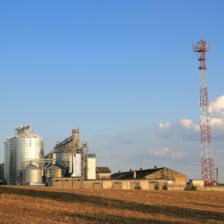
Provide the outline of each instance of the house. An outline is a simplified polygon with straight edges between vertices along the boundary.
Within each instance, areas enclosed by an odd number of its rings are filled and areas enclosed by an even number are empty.
[[[203,187],[204,185],[204,180],[200,179],[190,179],[189,182],[189,186]]]
[[[186,175],[183,174],[171,169],[165,167],[161,167],[161,168],[154,167],[154,169],[145,169],[135,170],[133,171],[131,170],[127,172],[121,172],[115,173],[111,175],[111,179],[116,180],[126,180],[130,179],[135,180],[148,180],[152,183],[158,183],[172,185],[186,185]]]
[[[110,179],[111,177],[111,170],[107,167],[96,167],[96,179]]]

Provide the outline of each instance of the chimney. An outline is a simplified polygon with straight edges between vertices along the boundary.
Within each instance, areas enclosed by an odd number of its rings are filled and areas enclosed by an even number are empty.
[[[154,166],[154,169],[157,170],[157,166]]]
[[[140,167],[141,172],[142,171],[142,167]]]

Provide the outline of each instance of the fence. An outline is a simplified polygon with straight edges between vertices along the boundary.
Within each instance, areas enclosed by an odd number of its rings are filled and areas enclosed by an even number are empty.
[[[164,189],[171,190],[184,190],[185,188],[185,183],[182,184],[184,185],[171,185],[166,188],[163,187],[167,184],[165,180],[86,180],[74,178],[48,178],[47,183],[48,187],[70,188],[83,189],[104,189],[125,190],[139,189],[144,190],[160,190]]]

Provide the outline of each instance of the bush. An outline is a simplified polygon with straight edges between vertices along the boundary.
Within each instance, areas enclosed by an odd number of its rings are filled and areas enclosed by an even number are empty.
[[[197,191],[197,186],[193,185],[189,185],[185,187],[185,190],[190,191]]]
[[[135,188],[135,189],[140,190],[142,189],[140,185],[136,185]]]
[[[154,186],[154,188],[155,190],[159,190],[159,184],[157,182]]]
[[[164,190],[168,190],[168,185],[169,184],[165,183],[162,188]]]

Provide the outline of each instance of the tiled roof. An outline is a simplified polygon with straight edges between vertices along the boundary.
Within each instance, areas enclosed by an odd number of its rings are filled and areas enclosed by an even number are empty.
[[[143,178],[148,175],[158,171],[159,170],[163,169],[163,167],[161,168],[152,169],[140,170],[136,170],[132,171],[124,172],[115,173],[111,175],[111,179],[133,179],[134,177],[134,172],[136,172],[136,178],[140,179]]]
[[[107,167],[96,167],[96,173],[111,173],[111,170]]]

